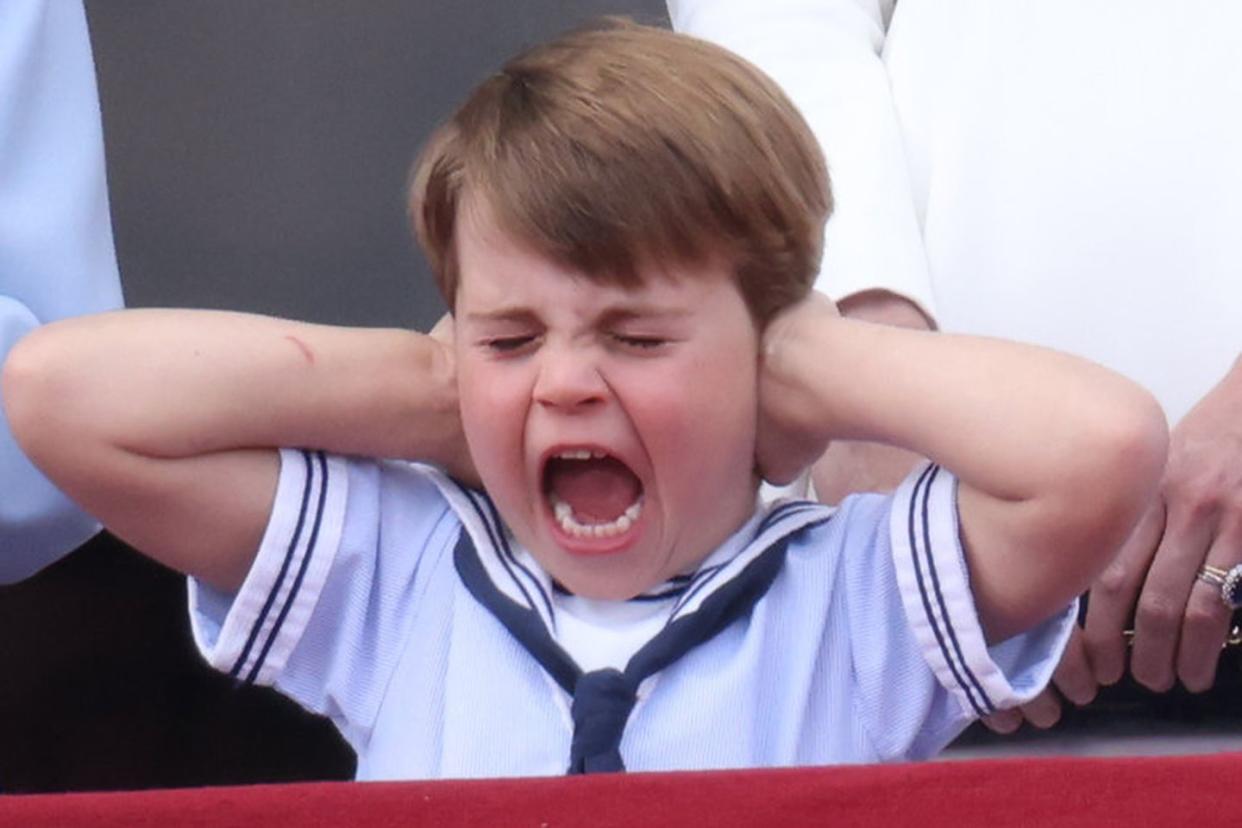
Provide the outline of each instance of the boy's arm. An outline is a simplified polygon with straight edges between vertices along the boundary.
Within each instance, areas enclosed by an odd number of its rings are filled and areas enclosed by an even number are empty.
[[[759,458],[779,476],[816,455],[815,447],[834,437],[875,441],[911,449],[948,468],[958,476],[961,535],[982,628],[989,641],[996,642],[1036,625],[1085,589],[1126,538],[1156,488],[1164,461],[1168,433],[1160,408],[1145,390],[1108,370],[1073,356],[999,340],[922,332],[841,319],[828,301],[814,296],[774,320],[766,333],[760,394],[764,422]]]
[[[239,586],[255,556],[272,503],[278,471],[277,446],[295,446],[362,455],[420,459],[460,471],[469,465],[459,427],[451,352],[430,337],[400,330],[339,328],[236,313],[168,310],[135,310],[74,319],[42,327],[17,345],[4,369],[3,394],[9,421],[24,450],[59,485],[121,538],[163,563],[226,590]]]
[[[895,489],[922,459],[919,455],[906,449],[873,442],[844,440],[834,440],[812,467],[812,479],[816,498],[822,503],[835,504],[852,493],[869,491],[886,492]],[[922,330],[933,329],[933,323],[920,308],[904,296],[882,289],[870,289],[844,298],[837,303],[842,316],[863,321]]]

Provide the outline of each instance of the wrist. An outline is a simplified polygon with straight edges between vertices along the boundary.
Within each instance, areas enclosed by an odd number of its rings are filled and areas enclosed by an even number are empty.
[[[831,340],[841,321],[832,302],[821,295],[815,294],[772,320],[765,333],[763,342],[760,398],[769,417],[809,438],[813,436],[827,440],[832,430],[827,417],[823,416],[827,400],[824,395],[825,377],[829,369],[825,362],[832,349]]]
[[[468,457],[460,415],[455,356],[451,344],[429,337],[421,338],[424,348],[421,367],[409,378],[418,386],[413,390],[414,417],[408,424],[414,444],[409,447],[408,458],[441,466],[451,472],[456,471]]]

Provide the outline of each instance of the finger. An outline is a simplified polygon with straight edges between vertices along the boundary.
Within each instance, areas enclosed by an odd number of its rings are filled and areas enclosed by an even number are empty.
[[[1023,715],[1020,709],[1012,708],[998,711],[981,719],[984,725],[994,732],[1003,735],[1013,734],[1023,723]]]
[[[1187,689],[1193,692],[1201,692],[1210,688],[1213,684],[1222,646],[1229,629],[1233,610],[1222,601],[1220,586],[1195,579],[1187,605],[1177,657],[1177,675]],[[1242,560],[1242,528],[1236,523],[1217,535],[1207,556],[1207,563],[1227,571]]]
[[[1091,588],[1082,639],[1088,661],[1098,684],[1109,685],[1116,683],[1125,672],[1127,645],[1123,632],[1131,622],[1136,601],[1146,573],[1164,530],[1165,512],[1163,499],[1156,497],[1114,559]]]
[[[1037,728],[1048,729],[1059,721],[1061,714],[1061,705],[1058,694],[1052,687],[1047,687],[1042,692],[1029,702],[1021,706],[1020,710],[1027,721]]]
[[[1053,674],[1053,683],[1061,695],[1076,705],[1083,706],[1094,700],[1099,686],[1090,663],[1081,631],[1076,627],[1072,632],[1061,660]],[[1060,715],[1059,703],[1056,716]]]
[[[1169,502],[1165,531],[1151,564],[1136,608],[1134,644],[1131,653],[1131,672],[1138,682],[1151,690],[1162,692],[1171,688],[1176,680],[1175,659],[1187,603],[1196,575],[1206,556],[1212,533],[1210,524],[1179,500]]]

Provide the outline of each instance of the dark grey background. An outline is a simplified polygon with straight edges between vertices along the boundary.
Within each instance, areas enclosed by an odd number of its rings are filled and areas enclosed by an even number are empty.
[[[518,50],[601,14],[626,14],[647,23],[666,23],[664,0],[367,0],[229,0],[182,2],[98,0],[87,4],[100,82],[115,233],[127,303],[245,309],[344,324],[429,326],[443,310],[404,220],[404,183],[411,162],[420,144],[471,88]]]

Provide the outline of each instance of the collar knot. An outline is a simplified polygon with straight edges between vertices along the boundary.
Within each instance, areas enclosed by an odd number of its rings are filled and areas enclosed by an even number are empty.
[[[574,724],[569,773],[609,772],[625,770],[620,753],[620,742],[630,714],[636,702],[635,689],[620,671],[610,668],[583,673],[575,684],[571,712]]]

